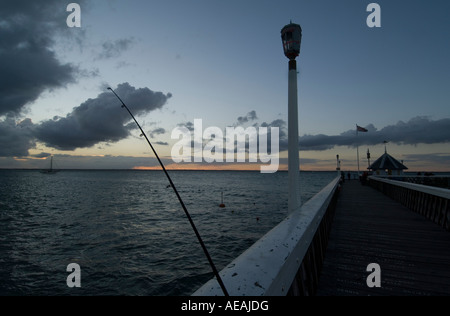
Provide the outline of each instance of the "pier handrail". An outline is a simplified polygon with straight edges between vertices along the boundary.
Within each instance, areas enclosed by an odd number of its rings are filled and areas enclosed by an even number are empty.
[[[441,175],[443,174],[435,175],[427,175],[405,174],[400,175],[372,175],[378,178],[388,179],[392,180],[396,180],[409,183],[421,184],[427,186],[439,187],[446,189],[450,189],[450,175]]]
[[[340,177],[337,177],[321,191],[264,236],[220,272],[221,277],[231,296],[284,296],[292,292],[291,286],[300,273],[304,265],[317,272],[317,266],[322,264],[324,247],[328,238],[324,239],[323,234],[328,234],[330,228],[324,229],[322,225],[331,226],[331,221],[327,215],[330,205],[336,201]],[[223,294],[216,279],[212,279],[195,292],[193,296],[222,296]],[[304,257],[308,257],[308,262],[304,263]]]
[[[440,197],[448,199],[450,199],[450,190],[436,187],[429,186],[418,184],[406,182],[399,181],[382,177],[371,176],[368,180],[373,180],[391,184],[409,189]]]
[[[431,186],[405,182],[373,176],[369,176],[369,182],[371,186],[393,199],[399,202],[407,208],[426,217],[437,224],[450,231],[450,190]]]

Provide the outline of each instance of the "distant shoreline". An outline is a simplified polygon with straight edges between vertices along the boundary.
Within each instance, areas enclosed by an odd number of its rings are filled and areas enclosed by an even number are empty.
[[[56,169],[54,170],[71,172],[82,171],[110,171],[127,172],[131,171],[136,172],[161,172],[163,169],[147,169],[149,170],[141,169]],[[227,170],[219,169],[215,170],[207,169],[195,169],[197,170],[189,169],[167,169],[168,171],[173,172],[177,171],[188,172],[253,172],[260,173],[260,170]],[[403,173],[406,175],[416,175],[421,172],[422,176],[426,173],[440,174],[445,173],[450,173],[450,171],[411,171]],[[0,168],[0,171],[40,171],[45,169],[37,168]],[[335,170],[300,170],[300,172],[316,172],[314,173],[323,172],[338,172]],[[355,170],[342,170],[341,172],[345,173],[345,174],[349,173],[354,174],[359,172]],[[284,173],[289,172],[286,170],[280,170],[276,172]],[[360,172],[363,173],[362,169]]]

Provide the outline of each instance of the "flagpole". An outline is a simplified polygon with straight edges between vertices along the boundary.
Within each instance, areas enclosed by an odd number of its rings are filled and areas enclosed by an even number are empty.
[[[357,143],[357,161],[358,173],[358,177],[360,177],[360,170],[359,155],[359,147],[358,140],[356,141]],[[356,135],[358,138],[358,126],[356,123]]]
[[[360,173],[359,149],[359,144],[357,139],[356,138],[357,148],[357,160],[358,172],[358,176],[361,176]],[[356,137],[358,137],[358,132],[367,132],[369,131],[365,128],[361,127],[357,124],[356,125]]]

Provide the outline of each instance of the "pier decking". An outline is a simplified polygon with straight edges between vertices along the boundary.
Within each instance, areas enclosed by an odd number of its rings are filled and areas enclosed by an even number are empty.
[[[410,210],[369,186],[362,186],[359,181],[346,181],[343,186],[337,204],[332,228],[318,287],[317,295],[322,296],[335,295],[339,296],[348,295],[362,296],[371,295],[450,295],[450,233],[425,217]],[[367,272],[367,266],[372,263],[377,263],[380,267],[381,288],[369,288],[366,281],[371,272]]]

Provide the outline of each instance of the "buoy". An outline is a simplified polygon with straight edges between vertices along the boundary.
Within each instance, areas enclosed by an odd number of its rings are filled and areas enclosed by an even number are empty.
[[[223,200],[223,192],[221,193],[222,197],[222,203],[218,206],[221,208],[225,208],[226,207]]]

